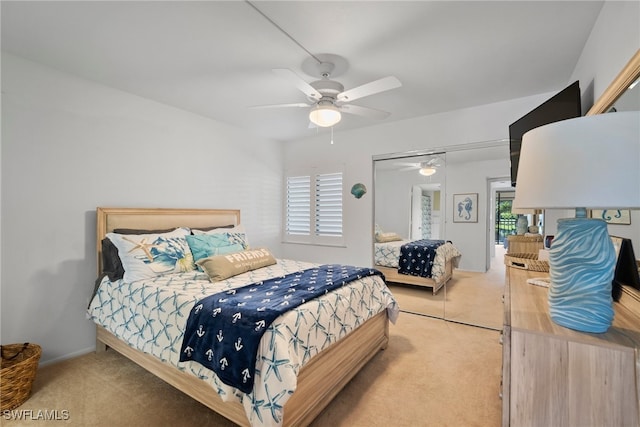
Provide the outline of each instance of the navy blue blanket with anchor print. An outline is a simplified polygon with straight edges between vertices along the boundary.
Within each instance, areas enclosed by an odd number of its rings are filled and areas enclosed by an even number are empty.
[[[195,361],[215,372],[221,381],[246,393],[251,392],[253,388],[255,367],[259,343],[264,332],[278,316],[306,302],[363,277],[377,275],[384,277],[380,271],[374,269],[334,264],[324,265],[208,296],[197,302],[191,311],[188,319],[181,350],[180,361]]]
[[[432,268],[436,253],[437,248],[446,242],[443,240],[428,240],[424,239],[411,242],[401,246],[398,273],[403,274],[430,278],[432,274]]]

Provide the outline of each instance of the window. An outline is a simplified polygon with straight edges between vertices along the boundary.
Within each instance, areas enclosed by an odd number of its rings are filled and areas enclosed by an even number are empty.
[[[315,234],[318,236],[342,236],[342,173],[335,173],[331,174],[326,174],[316,175],[315,210]]]
[[[293,235],[309,235],[310,231],[311,213],[311,197],[310,176],[299,176],[297,177],[287,177],[287,208],[286,233]]]
[[[311,175],[287,176],[286,181],[286,211],[285,240],[291,242],[319,244],[342,244],[343,231],[342,222],[343,172],[319,174]]]

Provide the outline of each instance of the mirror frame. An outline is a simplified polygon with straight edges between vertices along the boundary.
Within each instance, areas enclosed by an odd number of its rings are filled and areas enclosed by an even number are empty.
[[[609,110],[622,94],[624,93],[631,83],[640,78],[640,49],[638,49],[634,55],[626,65],[589,110],[586,115],[586,116],[604,113]]]

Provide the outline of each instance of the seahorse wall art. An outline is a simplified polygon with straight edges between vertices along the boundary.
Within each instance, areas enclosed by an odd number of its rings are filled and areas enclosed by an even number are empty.
[[[470,197],[466,197],[464,200],[458,203],[458,216],[462,218],[467,221],[471,219],[471,215],[473,208],[473,203]]]
[[[468,195],[461,194],[463,195],[456,195],[454,201],[454,205],[456,212],[454,215],[454,222],[477,222],[477,196],[472,194]]]

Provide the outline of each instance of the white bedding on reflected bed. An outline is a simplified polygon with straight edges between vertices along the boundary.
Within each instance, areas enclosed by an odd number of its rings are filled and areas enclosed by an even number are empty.
[[[395,241],[382,243],[375,243],[375,249],[374,253],[375,265],[384,267],[395,268],[399,268],[399,262],[401,246],[411,242],[410,240]],[[459,251],[451,242],[446,242],[436,249],[436,256],[432,268],[432,273],[431,278],[438,282],[446,275],[446,269],[445,265],[448,260],[453,260],[454,267],[458,267],[459,260],[462,254]]]

